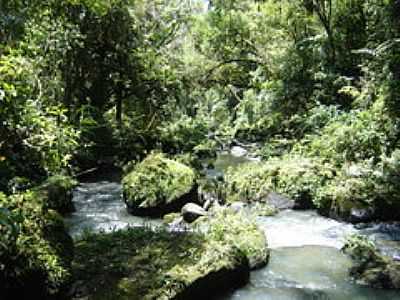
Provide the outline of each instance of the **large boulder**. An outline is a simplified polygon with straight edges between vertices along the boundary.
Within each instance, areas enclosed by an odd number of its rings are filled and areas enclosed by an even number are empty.
[[[229,209],[221,207],[212,209],[207,216],[200,217],[190,225],[186,224],[186,231],[156,230],[149,228],[132,228],[109,233],[85,235],[82,239],[76,242],[76,253],[73,265],[74,273],[74,288],[71,295],[73,299],[141,299],[148,300],[152,299],[163,300],[207,299],[244,285],[248,282],[251,268],[256,268],[266,264],[269,257],[269,252],[264,232],[258,228],[255,221],[246,215],[239,213],[234,213]]]
[[[129,212],[134,215],[160,217],[168,213],[180,210],[187,202],[198,202],[196,178],[195,172],[189,167],[176,161],[167,158],[162,154],[150,154],[141,162],[134,166],[130,172],[123,178],[123,196]]]
[[[76,243],[76,256],[74,263],[75,284],[70,298],[77,299],[124,299],[165,300],[204,299],[244,285],[248,282],[250,273],[248,260],[244,253],[231,243],[215,240],[208,236],[200,233],[155,231],[141,228],[133,228],[106,234],[87,235]]]
[[[201,216],[205,216],[207,215],[207,211],[206,211],[200,206],[194,203],[188,203],[182,207],[181,212],[183,218],[186,222],[191,223]]]
[[[290,199],[289,198],[282,195],[274,192],[270,192],[266,198],[265,201],[269,205],[277,210],[279,210],[292,209],[296,207],[296,204],[294,200]]]

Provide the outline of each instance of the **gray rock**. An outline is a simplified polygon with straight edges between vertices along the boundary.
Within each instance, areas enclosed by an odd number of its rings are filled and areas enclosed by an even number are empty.
[[[207,215],[207,211],[206,211],[200,206],[196,204],[192,203],[188,203],[182,207],[181,212],[183,218],[186,222],[191,223],[201,216],[205,216]]]
[[[271,206],[277,209],[278,210],[293,209],[295,205],[295,201],[274,192],[270,192],[267,197],[265,202],[270,206]]]
[[[352,223],[363,223],[372,221],[374,216],[374,212],[373,209],[369,208],[351,208],[349,219],[348,221]]]
[[[233,202],[230,206],[230,208],[233,212],[237,213],[241,211],[246,207],[246,203],[238,201],[237,202]]]
[[[212,201],[211,199],[207,199],[203,205],[203,209],[206,210],[208,210],[212,205]]]

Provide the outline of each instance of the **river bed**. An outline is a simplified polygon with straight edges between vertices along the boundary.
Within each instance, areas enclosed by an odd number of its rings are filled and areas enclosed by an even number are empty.
[[[259,217],[257,221],[261,228],[265,231],[271,251],[271,258],[268,266],[259,270],[252,272],[250,282],[244,287],[228,295],[223,296],[220,300],[300,300],[304,299],[359,300],[393,300],[400,299],[400,291],[380,290],[358,286],[348,277],[348,270],[352,263],[350,259],[340,251],[346,235],[357,233],[366,234],[388,255],[400,257],[400,224],[369,224],[360,229],[350,224],[340,222],[320,216],[314,210],[302,211],[286,210],[273,217]],[[109,231],[130,226],[159,226],[162,221],[128,215],[122,198],[122,190],[120,182],[103,180],[98,182],[81,183],[74,193],[73,200],[77,211],[66,219],[70,234],[75,238],[86,230],[95,231]],[[228,166],[240,166],[246,159],[229,156],[229,154],[219,155],[213,175],[223,172]]]
[[[356,229],[353,225],[339,222],[320,216],[314,211],[298,211],[288,210],[280,213],[276,216],[259,218],[258,223],[265,230],[271,250],[271,257],[268,267],[252,272],[249,284],[233,293],[221,298],[221,300],[265,300],[269,299],[278,300],[328,299],[335,300],[370,300],[374,299],[378,300],[400,299],[400,293],[396,291],[374,289],[360,286],[354,283],[348,275],[348,271],[352,264],[351,259],[339,250],[343,245],[346,235],[356,233],[366,233]],[[374,231],[378,240],[389,249],[390,247],[386,245],[387,240],[379,240],[378,229],[375,225]],[[394,246],[394,241],[390,240],[388,244]],[[397,240],[397,249],[400,244]]]

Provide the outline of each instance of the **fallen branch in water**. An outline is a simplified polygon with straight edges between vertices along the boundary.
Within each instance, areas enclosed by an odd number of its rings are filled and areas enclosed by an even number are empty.
[[[72,177],[76,178],[80,176],[95,172],[96,171],[100,168],[96,167],[95,167],[90,169],[89,169],[78,173],[73,175]]]

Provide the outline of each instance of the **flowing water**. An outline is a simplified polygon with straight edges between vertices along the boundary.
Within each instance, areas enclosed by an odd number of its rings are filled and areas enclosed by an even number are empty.
[[[353,225],[339,222],[320,216],[315,211],[300,211],[286,210],[273,217],[260,217],[257,222],[265,230],[271,250],[271,258],[268,266],[259,270],[252,272],[249,284],[233,293],[219,299],[224,300],[301,300],[305,299],[358,300],[393,300],[400,299],[400,292],[374,289],[359,286],[352,282],[348,275],[348,270],[351,265],[350,259],[339,250],[342,246],[346,235],[357,232],[369,235],[386,254],[400,257],[400,224],[371,224],[361,229],[357,229]],[[105,231],[122,228],[128,226],[159,225],[161,221],[132,216],[127,213],[122,199],[120,182],[102,181],[81,184],[74,192],[74,203],[77,210],[67,220],[70,232],[73,236],[77,236],[86,230]],[[236,157],[226,153],[220,155],[215,165],[215,170],[210,170],[209,175],[213,176],[224,172],[228,166],[237,166],[249,160],[244,157]]]
[[[73,200],[76,210],[70,217],[66,218],[66,223],[68,227],[70,234],[74,237],[78,236],[86,231],[105,231],[105,232],[130,226],[156,226],[161,224],[161,221],[147,218],[133,216],[128,213],[125,205],[122,199],[122,187],[119,182],[107,181],[101,181],[97,182],[82,183],[75,190],[73,196]]]
[[[252,272],[250,281],[248,285],[221,299],[222,300],[292,300],[315,299],[347,300],[351,299],[364,300],[374,299],[379,300],[400,299],[400,292],[394,291],[373,289],[357,285],[348,277],[348,271],[352,264],[351,260],[340,251],[346,235],[357,232],[364,233],[359,231],[349,224],[339,222],[320,216],[315,211],[298,211],[286,210],[273,217],[264,217],[259,219],[259,225],[265,230],[271,250],[271,257],[268,267]],[[374,231],[379,241],[388,249],[396,243],[392,240],[378,238],[379,229],[375,227]],[[397,240],[397,246],[390,250],[394,251],[400,245]]]

